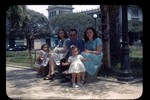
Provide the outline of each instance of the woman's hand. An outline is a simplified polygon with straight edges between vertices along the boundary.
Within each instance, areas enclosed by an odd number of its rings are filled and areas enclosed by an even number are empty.
[[[59,49],[58,48],[54,48],[52,52],[53,53],[59,53]]]
[[[92,51],[88,50],[84,50],[84,53],[92,53]]]

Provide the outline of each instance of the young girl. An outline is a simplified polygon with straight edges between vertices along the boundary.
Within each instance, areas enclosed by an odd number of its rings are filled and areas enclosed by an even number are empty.
[[[49,45],[48,44],[44,44],[41,46],[41,50],[39,52],[39,58],[38,56],[37,60],[35,64],[38,66],[37,73],[37,77],[44,77],[45,75],[45,71],[44,67],[48,64],[49,58]]]
[[[81,75],[84,71],[85,73],[85,69],[83,64],[82,61],[87,61],[89,60],[82,58],[84,57],[79,54],[79,49],[75,46],[73,46],[75,45],[71,46],[72,57],[71,55],[68,59],[68,62],[66,63],[62,63],[63,66],[71,64],[70,65],[68,72],[69,73],[73,74],[72,75],[72,87],[78,88],[76,87],[81,87],[84,85],[82,84],[81,83]],[[76,82],[76,77],[77,79],[77,85]]]

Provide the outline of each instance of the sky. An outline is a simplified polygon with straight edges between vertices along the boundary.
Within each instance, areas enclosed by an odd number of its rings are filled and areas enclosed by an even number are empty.
[[[48,11],[46,10],[48,7],[48,5],[27,5],[27,8],[38,12],[44,14],[47,18],[48,16]],[[95,9],[99,7],[99,5],[71,5],[74,7],[73,12],[77,12],[87,10]]]

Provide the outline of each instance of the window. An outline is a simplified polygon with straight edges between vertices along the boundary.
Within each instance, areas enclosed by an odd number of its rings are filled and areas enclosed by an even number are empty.
[[[133,18],[133,16],[131,20],[138,21],[139,21],[139,18]]]
[[[138,16],[138,8],[131,8],[131,16]]]

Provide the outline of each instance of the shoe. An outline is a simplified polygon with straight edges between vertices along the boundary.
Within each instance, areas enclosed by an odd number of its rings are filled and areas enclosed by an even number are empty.
[[[76,83],[81,87],[83,87],[83,84],[81,83]]]
[[[54,81],[53,80],[55,76],[55,74],[51,74],[50,77],[51,75],[50,81]]]
[[[47,76],[42,79],[44,80],[51,80],[51,76],[48,76],[47,74]]]
[[[45,78],[42,79],[45,80],[53,80],[53,79],[55,76],[55,74],[53,74],[49,76],[48,74]]]
[[[78,85],[74,83],[73,83],[72,87],[75,88],[79,88],[79,85]]]
[[[52,79],[53,78],[55,77],[55,74],[52,74],[50,75]]]

